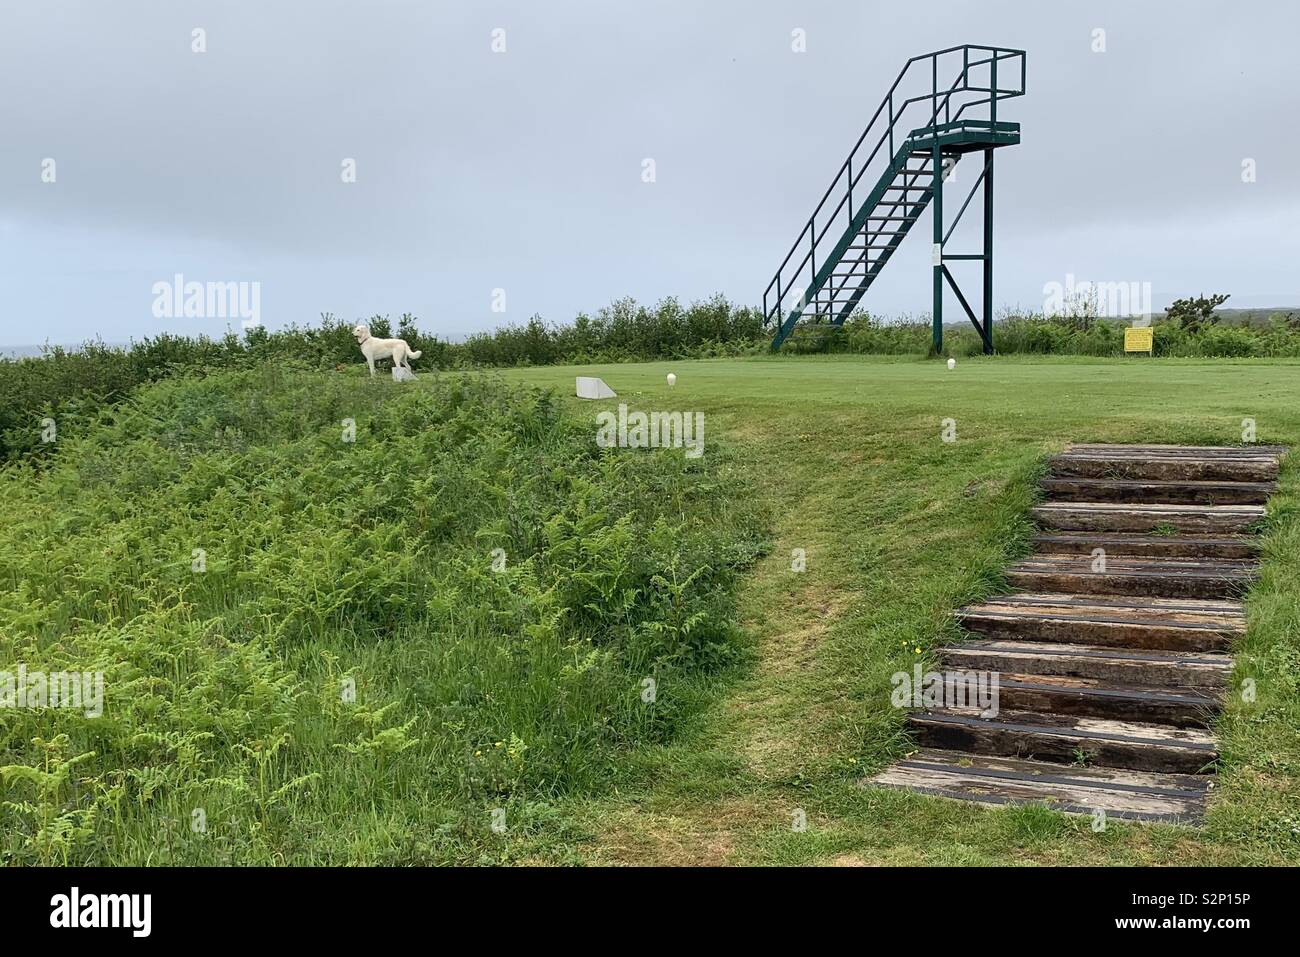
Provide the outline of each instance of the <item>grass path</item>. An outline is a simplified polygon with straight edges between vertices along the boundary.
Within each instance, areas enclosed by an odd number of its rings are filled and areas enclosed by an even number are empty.
[[[619,399],[584,406],[593,412],[625,401],[631,409],[704,411],[707,442],[726,442],[744,457],[774,514],[775,548],[748,577],[741,599],[743,622],[754,643],[751,666],[719,687],[716,704],[672,743],[632,753],[625,781],[611,793],[567,808],[588,836],[579,853],[592,863],[699,864],[1295,863],[1300,858],[1300,531],[1294,521],[1298,467],[1287,462],[1266,545],[1265,574],[1250,601],[1250,631],[1238,652],[1238,678],[1252,677],[1259,691],[1253,704],[1235,694],[1219,727],[1226,764],[1204,829],[1112,824],[1105,831],[1041,808],[987,809],[899,792],[863,790],[856,781],[905,751],[901,713],[889,706],[890,674],[932,661],[935,647],[958,636],[950,618],[954,606],[1001,588],[1000,570],[1026,547],[1028,509],[1042,458],[1071,440],[1238,444],[1245,418],[1255,419],[1259,442],[1300,445],[1300,363],[1212,360],[971,359],[950,372],[937,362],[857,357],[629,364],[509,370],[505,376],[571,393],[574,374],[602,375]],[[806,550],[806,572],[791,571],[792,549]],[[955,419],[957,442],[941,441],[943,419]],[[807,816],[806,831],[791,826],[799,809]],[[679,377],[671,391],[663,379],[670,369]]]

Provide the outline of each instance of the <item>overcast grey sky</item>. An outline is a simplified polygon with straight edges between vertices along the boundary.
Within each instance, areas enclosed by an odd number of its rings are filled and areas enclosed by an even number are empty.
[[[1289,2],[884,2],[749,0],[513,0],[112,0],[4,0],[0,10],[0,298],[4,312],[0,344],[122,339],[162,331],[221,334],[220,318],[155,318],[153,284],[181,272],[187,280],[259,282],[264,324],[411,311],[425,328],[451,338],[537,313],[559,322],[623,296],[700,298],[716,292],[753,304],[906,58],[966,41],[1028,50],[1028,95],[1003,104],[1002,117],[1023,123],[1023,143],[998,154],[996,302],[1038,307],[1051,280],[1151,281],[1156,306],[1187,293],[1229,291],[1232,306],[1299,304],[1300,110],[1300,5]],[[929,214],[862,303],[884,314],[929,310]],[[506,290],[506,314],[492,312],[493,289]],[[356,183],[341,181],[344,159],[356,159]],[[806,30],[806,53],[792,51],[792,30]],[[1255,160],[1257,181],[1242,182],[1242,161]],[[642,182],[643,159],[655,160],[656,182]],[[195,27],[206,32],[206,53],[192,51]],[[496,28],[505,30],[505,53],[491,50]],[[41,181],[46,158],[55,160],[55,182]],[[1096,29],[1105,30],[1105,52],[1094,52]]]

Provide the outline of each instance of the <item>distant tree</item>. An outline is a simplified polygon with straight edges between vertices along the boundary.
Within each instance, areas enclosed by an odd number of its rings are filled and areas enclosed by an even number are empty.
[[[1214,311],[1229,298],[1229,294],[1213,294],[1209,297],[1201,296],[1175,300],[1166,310],[1166,319],[1177,321],[1182,329],[1190,333],[1195,333],[1203,327],[1216,324],[1220,318]]]

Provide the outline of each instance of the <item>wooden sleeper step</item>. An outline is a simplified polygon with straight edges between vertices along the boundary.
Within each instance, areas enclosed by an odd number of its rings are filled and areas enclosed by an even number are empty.
[[[940,749],[923,749],[907,756],[867,781],[869,785],[995,805],[1043,804],[1064,813],[1095,814],[1099,809],[1115,819],[1195,824],[1203,816],[1209,785],[1207,776],[1146,772],[1095,767],[1071,766],[999,756],[978,755]]]
[[[1012,567],[1007,574],[1008,581],[1015,587],[1043,591],[1105,595],[1152,596],[1167,598],[1228,598],[1242,594],[1256,577],[1258,564],[1251,560],[1150,559],[1128,556],[1106,556],[1104,571],[1093,571],[1094,563],[1090,556],[1079,554],[1052,555],[1033,555]]]
[[[1042,480],[1041,485],[1050,500],[1151,504],[1190,504],[1213,505],[1236,504],[1263,504],[1277,488],[1276,482],[1263,482],[1184,480],[1180,481],[1088,478],[1069,476],[1052,476]]]
[[[1064,643],[975,640],[948,646],[941,651],[941,660],[945,669],[1094,679],[1103,682],[1135,686],[1199,689],[1220,693],[1227,687],[1233,668],[1232,658],[1226,654],[1211,652],[1176,652],[1139,649],[1124,649]]]
[[[1245,629],[1245,613],[1240,601],[1152,599],[1037,593],[1021,593],[996,598],[960,609],[956,616],[965,629],[990,639],[1188,652],[1224,651]]]
[[[1159,532],[1199,534],[1229,534],[1246,532],[1265,518],[1265,508],[1259,505],[1185,505],[1163,504],[1138,505],[1119,503],[1070,502],[1048,502],[1033,508],[1033,516],[1041,528],[1063,531],[1106,532]]]
[[[1038,552],[1060,554],[1090,554],[1099,547],[1109,555],[1124,556],[1217,559],[1254,559],[1259,553],[1258,541],[1251,535],[1162,535],[1128,532],[1089,533],[1085,532],[1041,532],[1034,537],[1034,543]]]
[[[1151,723],[1184,728],[1209,726],[1222,707],[1222,697],[1205,689],[1148,687],[1113,683],[1097,679],[1037,674],[1001,673],[998,677],[998,708],[1024,712],[1046,712],[1056,715],[1074,715],[1094,718]]]
[[[1285,449],[1279,446],[1253,446],[1234,448],[1076,444],[1049,460],[1050,472],[1057,477],[1071,476],[1085,478],[1169,481],[1212,481],[1270,482],[1278,476],[1279,460]]]
[[[1148,771],[1195,774],[1209,772],[1219,757],[1213,735],[1204,729],[1172,727],[1168,725],[1001,709],[996,717],[982,717],[976,709],[923,710],[909,715],[908,722],[920,746],[951,750]]]

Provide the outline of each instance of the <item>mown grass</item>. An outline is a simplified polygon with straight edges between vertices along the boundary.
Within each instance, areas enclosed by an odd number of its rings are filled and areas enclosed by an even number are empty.
[[[710,439],[731,445],[776,515],[775,546],[745,581],[738,602],[743,624],[757,642],[756,664],[673,740],[632,751],[637,775],[612,796],[571,802],[565,809],[590,837],[580,845],[582,860],[620,863],[945,864],[1276,864],[1300,862],[1300,656],[1300,467],[1288,460],[1267,526],[1265,573],[1248,600],[1249,632],[1239,647],[1233,695],[1218,728],[1224,757],[1207,820],[1201,828],[1112,823],[1098,834],[1089,822],[1039,808],[992,809],[858,786],[861,779],[907,750],[901,714],[889,706],[890,674],[933,659],[936,646],[958,637],[950,612],[967,600],[1002,588],[1001,569],[1027,547],[1027,515],[1044,458],[1070,441],[1238,444],[1245,417],[1256,420],[1258,442],[1300,445],[1300,364],[1284,361],[994,357],[961,361],[951,373],[939,362],[842,356],[511,369],[506,378],[571,391],[574,374],[603,376],[620,397],[633,408],[702,410]],[[940,441],[944,418],[956,419],[957,442]],[[795,547],[807,550],[807,571],[790,570]],[[807,814],[807,831],[791,828],[797,808]],[[1239,692],[1248,677],[1256,683],[1253,703]],[[663,378],[671,370],[679,377],[671,391]]]
[[[669,739],[746,653],[733,617],[736,576],[764,547],[763,519],[744,476],[725,455],[692,461],[676,451],[634,454],[596,448],[591,428],[563,414],[551,396],[480,377],[402,387],[390,382],[272,365],[163,382],[62,424],[57,449],[41,466],[10,464],[2,474],[6,521],[0,531],[0,670],[104,672],[104,715],[50,709],[0,708],[0,861],[22,864],[246,864],[504,862],[539,853],[567,861],[575,844],[556,802],[616,787],[629,747]]]

